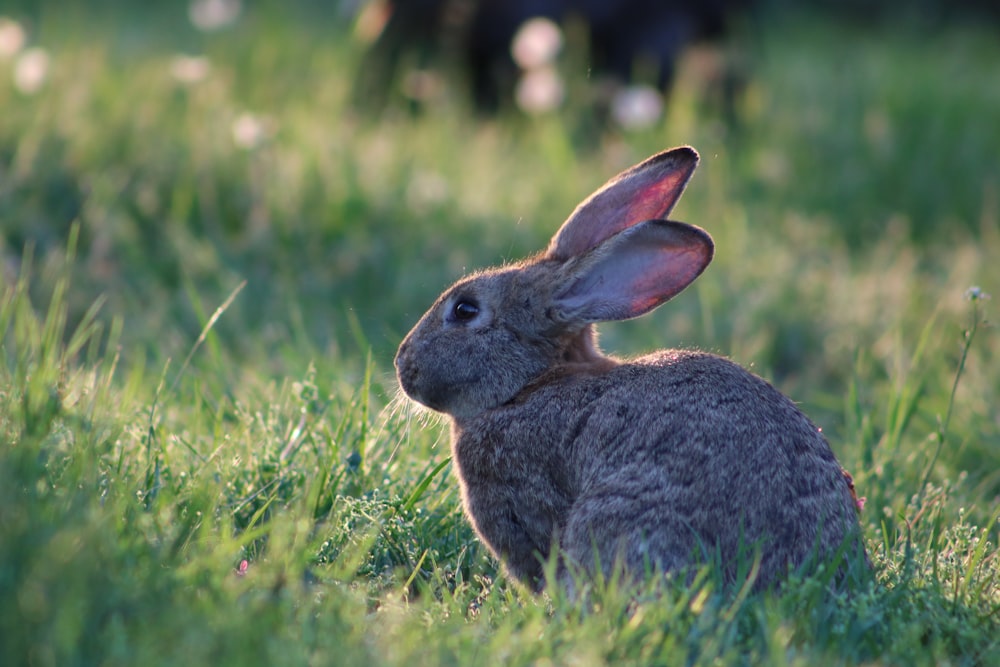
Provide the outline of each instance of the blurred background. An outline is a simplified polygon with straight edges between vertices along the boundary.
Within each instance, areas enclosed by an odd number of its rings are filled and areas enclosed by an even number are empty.
[[[686,662],[997,664],[997,548],[1000,499],[1000,340],[994,323],[1000,287],[1000,4],[993,0],[660,0],[398,0],[0,0],[0,600],[0,664],[235,664],[274,663],[465,664],[492,652],[513,664]],[[682,595],[585,607],[523,597],[501,583],[464,517],[449,463],[447,427],[398,401],[391,359],[400,340],[444,288],[465,273],[538,252],[580,200],[624,168],[680,143],[697,147],[702,163],[671,216],[706,228],[717,242],[714,261],[692,286],[647,317],[600,327],[604,348],[625,356],[668,346],[700,348],[730,356],[791,396],[824,432],[867,503],[860,516],[879,584],[854,596],[829,596],[821,578],[799,582],[779,599],[719,598],[700,584]]]
[[[866,353],[890,366],[901,332],[919,330],[936,312],[963,313],[966,287],[996,285],[1000,135],[1000,11],[986,0],[865,2],[755,0],[661,1],[344,0],[340,2],[208,0],[146,2],[6,1],[0,11],[0,261],[5,283],[28,271],[39,308],[51,291],[74,226],[80,234],[69,264],[71,321],[102,297],[101,318],[123,318],[124,356],[151,365],[184,355],[210,315],[245,279],[246,287],[213,329],[226,358],[278,375],[318,357],[346,374],[370,353],[389,384],[394,346],[442,288],[468,270],[521,257],[543,246],[576,203],[618,171],[668,146],[691,143],[704,159],[675,215],[710,230],[719,246],[716,262],[695,286],[649,319],[605,328],[608,347],[627,353],[668,345],[699,346],[731,355],[830,411]]]

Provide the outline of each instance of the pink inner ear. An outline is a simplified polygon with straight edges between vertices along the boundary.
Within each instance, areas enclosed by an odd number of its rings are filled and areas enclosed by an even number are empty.
[[[681,291],[701,273],[711,259],[712,247],[705,243],[682,248],[660,248],[643,264],[636,267],[636,273],[630,285],[625,288],[626,294],[622,297],[629,305],[629,317],[639,316],[663,304]],[[632,294],[632,299],[627,298],[627,294]]]
[[[633,318],[650,311],[679,293],[699,275],[713,258],[714,246],[710,236],[698,227],[670,221],[650,220],[622,232],[606,242],[576,263],[569,263],[566,288],[555,297],[556,312],[563,321],[586,323]]]
[[[690,176],[691,172],[673,172],[641,189],[636,192],[631,203],[626,212],[626,224],[622,224],[621,229],[635,224],[642,221],[653,219],[665,219],[676,202],[683,188]]]
[[[562,260],[583,254],[615,234],[640,222],[652,219],[665,219],[682,193],[698,162],[698,155],[691,147],[682,147],[658,154],[616,176],[577,207],[553,238],[547,253],[549,257]]]

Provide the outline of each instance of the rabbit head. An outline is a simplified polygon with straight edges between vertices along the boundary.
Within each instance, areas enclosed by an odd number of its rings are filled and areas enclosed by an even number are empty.
[[[520,263],[477,273],[459,281],[443,293],[401,343],[395,362],[400,383],[408,397],[461,421],[509,401],[540,376],[570,365],[579,373],[587,363],[602,369],[613,363],[598,350],[592,326],[595,322],[629,319],[649,312],[686,288],[712,260],[714,249],[711,237],[699,227],[666,220],[698,163],[698,153],[688,146],[661,152],[616,176],[579,205],[554,236],[545,252]]]

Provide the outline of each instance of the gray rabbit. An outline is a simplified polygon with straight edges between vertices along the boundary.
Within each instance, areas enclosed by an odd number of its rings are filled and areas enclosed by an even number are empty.
[[[694,148],[682,147],[657,154],[617,176],[579,205],[541,254],[516,264],[472,274],[446,290],[401,343],[395,360],[400,386],[409,397],[452,418],[452,448],[465,511],[477,533],[510,574],[539,590],[545,583],[543,564],[555,553],[557,580],[570,587],[574,573],[639,576],[649,571],[683,573],[702,563],[717,562],[727,582],[746,576],[757,557],[756,588],[778,583],[793,568],[831,560],[840,555],[865,560],[852,484],[816,426],[771,385],[724,358],[698,351],[666,350],[629,361],[605,356],[597,346],[593,323],[638,317],[678,294],[706,268],[715,252],[712,238],[699,227],[666,220],[700,159]]]

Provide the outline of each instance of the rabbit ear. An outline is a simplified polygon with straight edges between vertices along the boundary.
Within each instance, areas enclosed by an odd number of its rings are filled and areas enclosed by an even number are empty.
[[[564,323],[580,324],[633,318],[652,310],[680,292],[704,270],[713,257],[714,245],[710,236],[700,228],[682,223],[662,220],[649,220],[630,227],[602,243],[584,256],[571,260],[564,265],[563,287],[555,292],[552,316]]]
[[[693,148],[685,146],[662,152],[627,170],[613,178],[579,205],[555,235],[550,243],[546,256],[553,259],[564,260],[583,254],[615,234],[642,221],[653,219],[665,219],[679,197],[697,165],[700,156]]]

